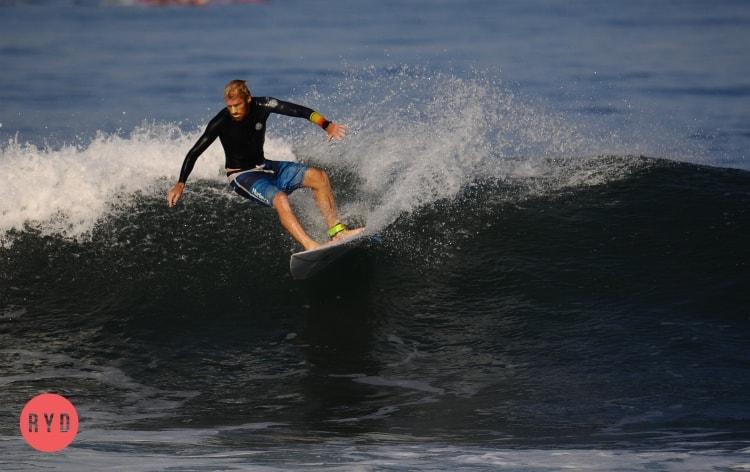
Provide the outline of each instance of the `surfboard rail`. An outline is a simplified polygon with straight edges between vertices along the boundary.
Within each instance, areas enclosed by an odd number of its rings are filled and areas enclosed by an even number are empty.
[[[293,254],[290,259],[290,272],[293,278],[297,280],[301,280],[309,278],[321,271],[362,243],[370,237],[365,230],[360,233],[324,244],[314,249],[298,252]]]

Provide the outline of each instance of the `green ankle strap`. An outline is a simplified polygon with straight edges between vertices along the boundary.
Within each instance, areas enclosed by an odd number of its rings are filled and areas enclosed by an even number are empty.
[[[345,225],[341,223],[337,223],[337,224],[328,229],[327,232],[329,238],[332,239],[338,234],[343,231],[347,229]]]

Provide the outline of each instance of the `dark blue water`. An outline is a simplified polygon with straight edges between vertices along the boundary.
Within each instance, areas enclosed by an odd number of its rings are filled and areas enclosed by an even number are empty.
[[[749,467],[750,303],[750,179],[746,157],[750,135],[747,50],[750,10],[745,2],[632,2],[615,6],[596,2],[273,2],[154,8],[115,2],[12,2],[0,5],[0,139],[0,469],[5,470],[560,470],[739,470]],[[181,205],[168,210],[163,199],[206,119],[220,109],[224,82],[247,77],[256,93],[302,102],[350,126],[346,141],[329,146],[320,131],[301,120],[271,118],[266,151],[273,158],[308,161],[328,169],[344,220],[370,225],[381,237],[308,282],[293,281],[288,272],[288,256],[298,249],[270,213],[227,192],[218,145],[199,160]],[[81,431],[72,446],[54,455],[39,454],[22,442],[17,418],[28,399],[44,391],[58,391],[77,405]],[[321,239],[325,229],[308,193],[291,196],[304,225]]]

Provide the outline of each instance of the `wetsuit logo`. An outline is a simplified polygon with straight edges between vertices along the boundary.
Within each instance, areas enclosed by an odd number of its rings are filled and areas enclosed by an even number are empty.
[[[259,122],[255,124],[255,129],[259,131],[263,129],[263,124]]]

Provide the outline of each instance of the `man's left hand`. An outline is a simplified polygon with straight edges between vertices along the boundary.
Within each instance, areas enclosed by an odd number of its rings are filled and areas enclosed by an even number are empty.
[[[343,140],[346,134],[346,126],[338,123],[331,122],[326,128],[325,130],[328,136],[328,141],[337,140]]]

